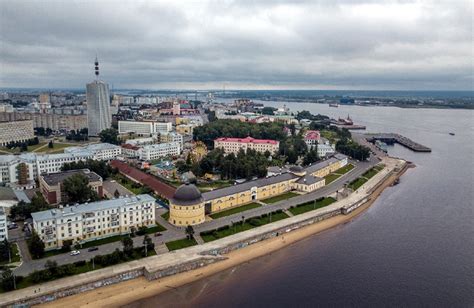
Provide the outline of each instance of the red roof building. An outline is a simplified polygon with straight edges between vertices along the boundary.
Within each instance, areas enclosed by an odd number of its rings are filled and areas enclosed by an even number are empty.
[[[137,169],[121,161],[114,160],[110,163],[112,167],[119,169],[118,170],[121,174],[135,182],[139,183],[148,187],[154,191],[157,194],[168,199],[172,198],[176,189],[176,188],[161,181],[155,177]]]
[[[279,141],[267,139],[255,139],[251,137],[241,138],[228,138],[224,137],[222,138],[218,138],[214,140],[214,147],[224,149],[225,153],[238,153],[241,149],[245,151],[248,149],[252,149],[262,153],[268,151],[272,154],[276,154],[279,149]]]

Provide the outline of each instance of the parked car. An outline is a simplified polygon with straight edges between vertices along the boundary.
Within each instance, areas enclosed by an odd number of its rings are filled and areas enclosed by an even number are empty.
[[[163,235],[159,232],[158,232],[153,235],[156,237],[162,236]]]
[[[17,224],[13,222],[14,223],[10,223],[8,226],[8,228],[9,230],[18,228],[18,225]]]
[[[92,247],[88,249],[89,252],[96,251],[100,248],[97,247]]]
[[[76,250],[72,250],[74,251],[71,251],[70,255],[73,256],[79,255],[80,253],[80,251]]]

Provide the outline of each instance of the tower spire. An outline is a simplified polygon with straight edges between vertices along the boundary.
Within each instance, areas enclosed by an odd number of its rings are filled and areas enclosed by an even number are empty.
[[[99,64],[98,59],[96,54],[95,63],[95,71],[96,79],[98,79],[99,73]]]

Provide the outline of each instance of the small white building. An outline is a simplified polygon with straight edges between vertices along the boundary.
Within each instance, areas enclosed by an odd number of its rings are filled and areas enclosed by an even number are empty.
[[[177,142],[170,142],[168,143],[154,144],[150,145],[146,145],[142,147],[138,150],[138,155],[140,159],[148,161],[158,159],[163,157],[180,155],[181,151],[181,145]]]

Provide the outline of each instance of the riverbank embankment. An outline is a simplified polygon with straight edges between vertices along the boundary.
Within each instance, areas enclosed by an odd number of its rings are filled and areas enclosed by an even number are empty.
[[[281,248],[301,239],[350,220],[370,205],[382,191],[401,175],[405,162],[387,158],[384,162],[386,167],[356,191],[348,196],[324,208],[299,215],[225,238],[220,240],[189,248],[124,264],[50,282],[38,286],[3,294],[0,305],[22,304],[27,305],[46,303],[52,306],[115,306],[142,298],[145,298],[210,275]],[[347,215],[342,215],[341,209],[355,203],[360,203],[364,198],[366,201]]]

